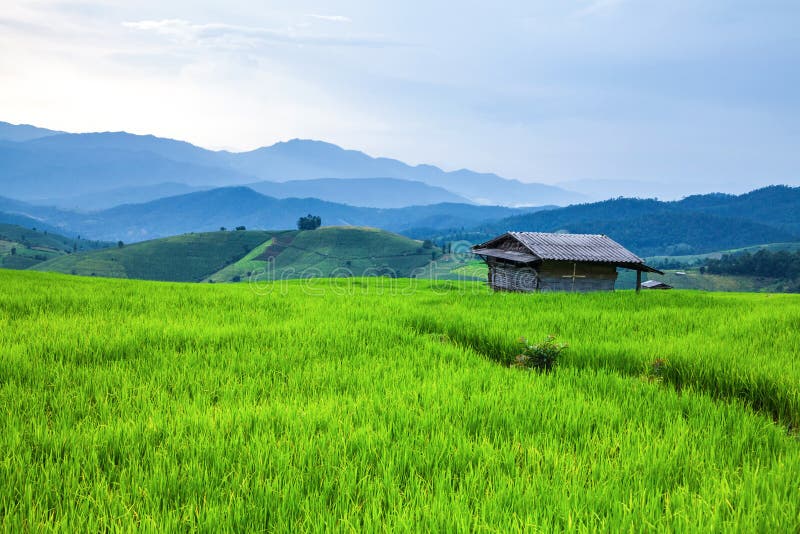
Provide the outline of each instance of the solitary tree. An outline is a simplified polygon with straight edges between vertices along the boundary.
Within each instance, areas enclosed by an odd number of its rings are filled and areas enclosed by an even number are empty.
[[[321,217],[310,214],[304,217],[300,217],[297,222],[297,226],[299,230],[313,230],[321,226]]]
[[[16,255],[17,251],[16,247],[12,247],[10,252],[12,256]]]
[[[123,241],[119,240],[117,244],[118,248],[123,248],[124,246],[124,245]]]

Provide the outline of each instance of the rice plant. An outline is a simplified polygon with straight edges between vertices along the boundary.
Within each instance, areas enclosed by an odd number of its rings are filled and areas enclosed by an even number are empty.
[[[798,531],[800,524],[800,444],[796,432],[800,416],[800,365],[800,298],[788,295],[709,294],[690,292],[519,295],[490,293],[480,284],[379,279],[299,280],[261,284],[185,284],[85,278],[41,273],[0,271],[0,522],[5,531],[106,529],[280,531],[410,531],[617,530]],[[507,366],[518,352],[517,338],[543,339],[550,333],[569,345],[554,373],[522,373]],[[665,360],[660,381],[647,379],[657,358]]]

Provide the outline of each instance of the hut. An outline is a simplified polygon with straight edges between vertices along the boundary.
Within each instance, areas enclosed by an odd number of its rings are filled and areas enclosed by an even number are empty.
[[[641,272],[664,273],[646,265],[644,261],[605,235],[539,233],[535,232],[508,232],[496,238],[472,247],[472,252],[483,259],[488,267],[488,283],[495,291],[573,291],[578,292],[614,290],[618,267],[635,270],[637,274],[636,291],[641,289]]]
[[[668,290],[674,287],[661,281],[653,280],[648,280],[641,283],[641,287],[645,289]]]

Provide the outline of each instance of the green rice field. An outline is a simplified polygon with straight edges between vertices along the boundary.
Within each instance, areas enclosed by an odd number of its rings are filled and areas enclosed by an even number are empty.
[[[581,294],[494,294],[478,282],[377,278],[318,279],[236,284],[163,283],[0,270],[0,526],[7,532],[131,530],[158,531],[417,531],[798,532],[800,528],[800,296],[682,291]],[[551,334],[569,346],[555,371],[546,375],[510,367],[521,335],[535,342]]]

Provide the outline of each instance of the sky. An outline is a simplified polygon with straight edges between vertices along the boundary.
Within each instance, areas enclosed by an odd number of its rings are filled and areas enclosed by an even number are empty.
[[[668,197],[674,192],[744,191],[772,183],[800,184],[800,3],[796,0],[533,0],[495,2],[418,0],[391,2],[361,0],[226,2],[143,0],[0,0],[0,120],[76,132],[121,130],[181,139],[211,149],[247,150],[294,138],[317,139],[414,164],[431,162],[448,170],[467,168],[527,181],[630,194],[625,188]]]

